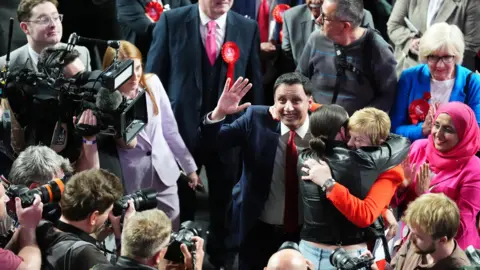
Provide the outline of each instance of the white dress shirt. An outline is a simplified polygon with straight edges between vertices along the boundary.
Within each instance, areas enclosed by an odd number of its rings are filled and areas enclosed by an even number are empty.
[[[431,25],[433,20],[440,9],[441,6],[443,2],[443,0],[429,0],[429,4],[427,14],[427,30]],[[422,0],[424,1],[426,0]]]
[[[218,56],[225,39],[226,33],[226,24],[227,14],[229,13],[225,13],[214,21],[216,22],[216,30],[217,58]],[[212,21],[199,7],[200,23],[200,33],[203,45],[206,47],[206,40],[208,32],[208,25],[207,27],[208,22]]]
[[[283,225],[284,221],[285,187],[285,176],[286,150],[290,129],[281,122],[281,134],[277,148],[273,170],[272,180],[269,194],[262,213],[260,217],[260,220],[266,223],[276,225]],[[309,120],[308,116],[304,123],[296,131],[297,140],[295,140],[298,154],[303,148],[296,142],[299,138],[303,140],[309,130]],[[299,191],[298,208],[299,206],[298,224],[303,224],[303,203],[300,196],[300,192]]]

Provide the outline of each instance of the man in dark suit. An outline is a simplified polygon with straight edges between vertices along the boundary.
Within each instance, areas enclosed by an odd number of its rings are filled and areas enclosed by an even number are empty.
[[[136,45],[140,50],[145,60],[152,41],[152,33],[155,26],[156,22],[146,15],[146,6],[151,0],[116,0],[117,12],[117,19],[120,25],[122,31],[123,37],[122,39],[127,40]],[[159,1],[163,6],[165,12],[167,7],[171,9],[189,5],[191,4],[190,0],[163,0]]]
[[[181,136],[195,159],[198,167],[205,165],[209,184],[209,193],[210,233],[207,240],[207,251],[211,263],[217,266],[224,264],[225,240],[227,234],[225,221],[228,207],[231,200],[231,191],[234,183],[238,181],[239,157],[238,151],[212,151],[201,149],[197,141],[197,129],[203,115],[212,110],[216,105],[226,79],[228,66],[221,53],[225,44],[235,44],[238,48],[239,59],[231,66],[234,70],[232,77],[245,76],[251,78],[254,87],[244,99],[257,105],[263,103],[262,79],[260,68],[259,50],[260,46],[258,28],[255,22],[229,10],[233,1],[200,0],[197,4],[171,10],[162,14],[153,33],[153,41],[147,58],[146,71],[157,74],[163,84],[171,102]],[[195,203],[186,199],[189,188],[183,189],[179,182],[179,189],[181,220],[193,219]],[[232,116],[229,121],[236,118]],[[229,52],[226,56],[232,56]]]
[[[299,241],[300,226],[303,222],[302,207],[298,192],[298,178],[296,172],[297,161],[292,161],[303,148],[307,147],[310,139],[308,113],[311,102],[310,95],[312,89],[308,79],[299,73],[288,73],[278,77],[274,87],[275,112],[281,121],[274,120],[267,106],[250,106],[243,115],[231,124],[224,124],[223,120],[227,115],[237,113],[250,105],[248,104],[239,105],[241,98],[249,90],[248,80],[238,79],[231,89],[226,88],[219,100],[216,108],[206,116],[200,127],[200,140],[206,144],[224,148],[241,146],[243,156],[243,172],[240,180],[236,185],[233,192],[233,214],[232,227],[234,244],[240,247],[239,259],[240,269],[262,269],[267,263],[270,256],[276,252],[284,241]]]

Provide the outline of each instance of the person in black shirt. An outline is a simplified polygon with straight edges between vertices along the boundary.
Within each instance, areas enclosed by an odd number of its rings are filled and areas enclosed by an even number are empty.
[[[62,213],[59,221],[54,225],[48,221],[41,224],[37,230],[37,236],[42,255],[43,267],[50,269],[61,269],[78,270],[89,269],[99,263],[109,263],[101,249],[96,246],[97,242],[103,240],[96,236],[111,228],[106,228],[105,223],[110,220],[117,240],[120,236],[120,230],[119,217],[114,217],[111,213],[114,203],[121,198],[123,190],[119,178],[103,169],[92,169],[74,175],[67,183],[60,202]],[[125,214],[125,222],[136,211],[130,199],[128,209]]]
[[[163,211],[156,209],[153,209],[135,213],[124,226],[121,241],[122,239],[121,255],[118,259],[116,265],[104,264],[97,265],[91,270],[107,270],[130,269],[142,269],[146,270],[163,269],[166,267],[162,262],[167,251],[171,233],[172,223]],[[168,264],[169,268],[179,269],[198,270],[202,269],[204,253],[203,248],[203,239],[195,236],[191,238],[196,247],[196,252],[195,256],[196,262],[195,269],[192,264],[192,256],[184,243],[180,248],[185,258],[184,266],[174,265]]]

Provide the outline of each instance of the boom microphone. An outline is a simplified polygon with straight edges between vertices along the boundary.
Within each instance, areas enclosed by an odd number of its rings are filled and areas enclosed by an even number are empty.
[[[113,92],[107,89],[102,87],[98,92],[96,98],[96,107],[103,111],[115,111],[121,104],[123,100],[123,97],[119,91],[117,90]]]
[[[116,40],[104,40],[91,38],[87,38],[79,36],[76,33],[72,33],[69,38],[69,43],[73,43],[75,45],[78,43],[83,44],[87,43],[88,44],[101,45],[105,45],[111,47],[115,49],[119,49],[120,47],[120,41]]]

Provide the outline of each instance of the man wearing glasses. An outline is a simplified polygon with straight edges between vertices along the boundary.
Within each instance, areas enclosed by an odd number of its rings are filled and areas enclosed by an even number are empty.
[[[19,4],[17,10],[17,15],[22,31],[26,34],[27,40],[27,44],[11,52],[10,59],[10,69],[27,68],[37,71],[38,56],[44,48],[51,46],[63,46],[60,42],[62,35],[62,23],[63,15],[58,13],[57,8],[58,4],[57,0],[22,0]],[[77,46],[74,48],[80,52],[80,60],[84,63],[88,70],[90,70],[90,56],[88,51],[85,47]],[[4,67],[6,63],[6,56],[0,57],[0,68]]]
[[[316,31],[310,35],[302,55],[298,62],[297,70],[310,78],[314,86],[313,98],[320,104],[338,104],[345,108],[350,115],[357,110],[366,107],[374,107],[389,112],[395,96],[397,80],[395,69],[396,63],[391,46],[378,34],[373,30],[361,27],[363,12],[363,1],[353,0],[324,0],[320,14],[316,22],[321,25],[323,31]]]

